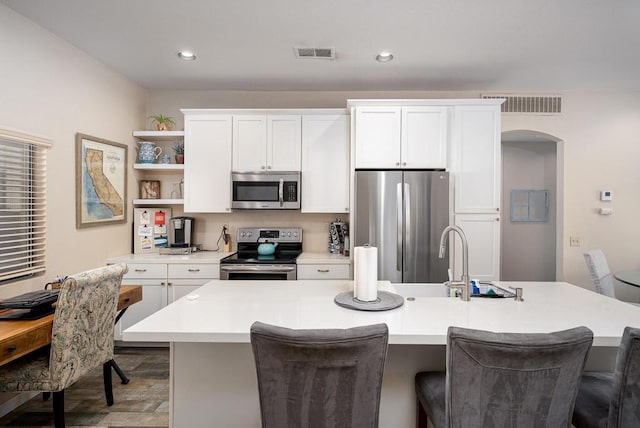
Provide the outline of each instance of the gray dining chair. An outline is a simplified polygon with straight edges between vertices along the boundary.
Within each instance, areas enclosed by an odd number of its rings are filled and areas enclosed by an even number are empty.
[[[569,427],[579,383],[594,335],[586,326],[550,333],[495,333],[487,331],[450,327],[448,332],[446,372],[421,372],[416,375],[417,413],[418,427],[426,427],[428,417],[435,428],[446,427]]]
[[[614,283],[614,279],[610,271],[606,257],[602,250],[598,249],[595,249],[583,254],[591,279],[594,291],[598,293],[612,298],[616,298]],[[640,303],[629,302],[625,302],[636,306],[640,306]]]
[[[378,427],[378,421],[381,386],[388,345],[388,331],[386,323],[345,329],[294,330],[257,322],[251,326],[250,334],[257,372],[262,428],[298,427],[322,428],[335,427]]]
[[[617,357],[614,373],[592,372],[585,372],[581,381],[576,401],[573,417],[573,423],[576,428],[635,428],[640,427],[640,329],[627,327],[624,331]]]
[[[54,424],[56,428],[65,428],[64,404],[64,391],[81,377],[97,367],[103,366],[104,387],[106,400],[109,406],[114,405],[110,362],[113,358],[114,323],[122,278],[128,269],[126,264],[114,264],[70,276],[63,282],[58,298],[54,315],[50,348],[36,351],[0,367],[0,392],[15,392],[32,391],[53,393],[53,408]]]

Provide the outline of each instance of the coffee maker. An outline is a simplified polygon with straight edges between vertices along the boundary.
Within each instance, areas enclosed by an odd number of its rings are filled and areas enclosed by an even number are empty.
[[[182,216],[183,217],[174,217],[169,220],[169,243],[170,247],[179,248],[188,248],[192,246],[192,235],[194,220],[194,218]]]

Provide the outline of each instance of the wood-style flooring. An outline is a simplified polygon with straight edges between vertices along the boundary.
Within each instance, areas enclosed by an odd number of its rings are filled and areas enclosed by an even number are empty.
[[[116,348],[116,361],[131,381],[127,385],[120,384],[120,378],[113,371],[113,390],[115,403],[112,407],[107,406],[104,394],[102,371],[101,367],[81,379],[65,391],[65,411],[67,428],[80,427],[122,427],[169,427],[169,382],[169,348]],[[52,400],[43,401],[41,394],[29,401],[0,419],[0,427],[40,428],[45,427],[53,427]]]

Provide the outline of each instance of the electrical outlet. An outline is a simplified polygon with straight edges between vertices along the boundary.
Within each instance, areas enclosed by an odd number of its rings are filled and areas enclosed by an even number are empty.
[[[580,237],[576,236],[570,236],[570,246],[573,247],[580,247],[581,245]]]

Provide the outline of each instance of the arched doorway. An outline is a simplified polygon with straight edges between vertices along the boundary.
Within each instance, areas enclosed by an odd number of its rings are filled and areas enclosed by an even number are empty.
[[[531,130],[515,130],[502,132],[502,202],[503,212],[501,230],[501,280],[510,281],[554,281],[563,279],[562,260],[563,143],[560,139],[551,135]]]

